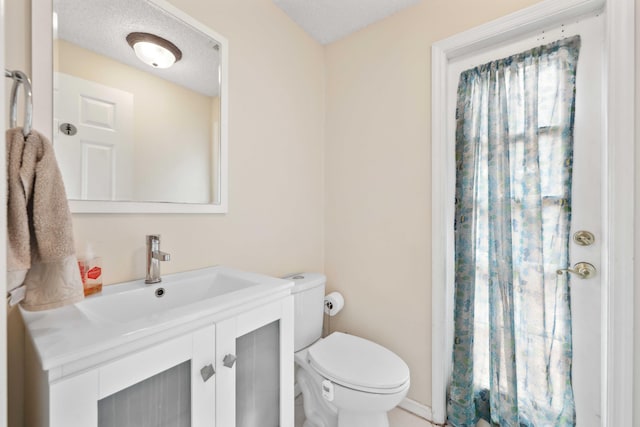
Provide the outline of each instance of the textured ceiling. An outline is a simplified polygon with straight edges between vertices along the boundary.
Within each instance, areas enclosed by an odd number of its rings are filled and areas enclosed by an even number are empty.
[[[144,0],[54,0],[54,11],[58,14],[57,37],[193,90],[213,97],[219,93],[219,54],[214,48],[216,42],[197,30],[171,16]],[[283,10],[308,33],[322,44],[328,44],[416,3],[421,0],[272,0],[275,4]],[[138,60],[124,38],[131,32],[149,32],[170,40],[183,51],[183,59],[168,69],[154,69]]]
[[[272,1],[286,13],[308,33],[323,45],[328,44],[348,35],[373,23],[389,16],[404,8],[417,4],[421,0],[274,0]]]
[[[54,9],[58,18],[57,33],[58,37],[87,49],[193,90],[214,97],[219,92],[218,83],[219,55],[215,47],[217,43],[206,35],[143,0],[54,0]],[[128,44],[125,38],[130,32],[145,32],[152,33],[173,42],[183,53],[182,59],[168,69],[155,69],[137,59],[133,50]]]

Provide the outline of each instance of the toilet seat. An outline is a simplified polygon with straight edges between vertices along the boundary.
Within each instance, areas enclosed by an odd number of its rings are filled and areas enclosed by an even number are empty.
[[[397,355],[384,347],[362,338],[338,332],[335,332],[314,344],[308,350],[308,357],[310,365],[321,375],[330,381],[351,389],[376,394],[392,394],[403,390],[408,387],[409,379],[409,369],[405,362]]]

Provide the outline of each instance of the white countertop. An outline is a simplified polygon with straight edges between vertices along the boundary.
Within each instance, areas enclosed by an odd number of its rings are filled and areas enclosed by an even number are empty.
[[[164,275],[160,284],[146,285],[143,279],[104,287],[101,293],[88,297],[84,301],[56,309],[34,312],[21,310],[27,331],[31,338],[43,370],[59,370],[52,376],[59,377],[89,367],[211,324],[262,304],[289,295],[293,286],[293,281],[217,266],[187,272]],[[235,280],[252,282],[237,290],[231,289],[220,295],[208,297],[150,314],[146,313],[136,318],[135,306],[123,307],[129,295],[135,295],[147,304],[146,294],[153,300],[155,290],[161,287],[166,289],[166,296],[174,295],[191,284],[214,280],[217,275],[230,276]],[[89,308],[96,305],[109,308],[110,314],[97,314]],[[109,304],[117,303],[112,309]]]

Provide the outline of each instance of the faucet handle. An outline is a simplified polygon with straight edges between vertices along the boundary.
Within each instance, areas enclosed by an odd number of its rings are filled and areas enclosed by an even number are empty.
[[[159,261],[170,261],[171,257],[169,253],[164,252],[160,251],[156,251],[154,250],[152,254],[152,258],[156,259]]]

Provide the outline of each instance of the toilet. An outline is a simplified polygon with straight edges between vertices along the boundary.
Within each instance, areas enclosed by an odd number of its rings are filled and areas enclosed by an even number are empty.
[[[295,283],[292,292],[294,296],[294,338],[296,373],[296,388],[302,392],[305,417],[304,427],[389,427],[387,412],[397,406],[406,395],[410,385],[410,375],[408,366],[399,356],[382,346],[363,338],[339,332],[335,332],[321,339],[323,318],[326,276],[316,273],[302,273],[285,277]]]

